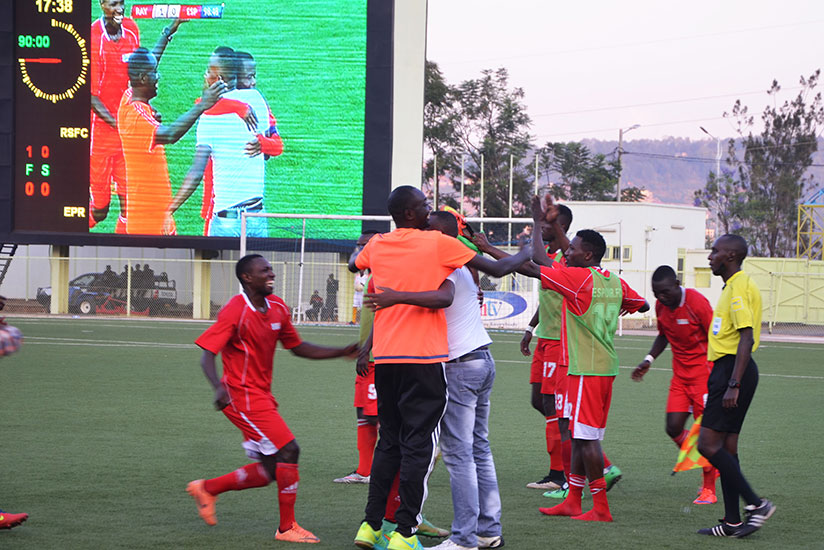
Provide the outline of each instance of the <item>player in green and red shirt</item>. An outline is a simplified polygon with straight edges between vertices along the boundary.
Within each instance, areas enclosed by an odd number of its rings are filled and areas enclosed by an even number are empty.
[[[568,366],[567,392],[566,401],[569,405],[572,451],[569,493],[563,503],[551,508],[540,508],[545,515],[563,515],[586,521],[612,521],[606,495],[603,454],[600,443],[603,438],[610,405],[613,383],[618,371],[618,360],[613,341],[619,315],[623,312],[647,311],[649,307],[645,300],[616,275],[600,267],[600,262],[606,249],[604,238],[593,230],[578,231],[565,252],[566,267],[552,261],[550,266],[541,266],[539,273],[543,288],[555,291],[564,297],[561,331],[561,363]],[[534,223],[533,260],[544,264],[546,256],[540,232],[546,216],[538,197],[534,197],[532,206]],[[594,502],[593,509],[582,515],[581,498],[587,477]]]

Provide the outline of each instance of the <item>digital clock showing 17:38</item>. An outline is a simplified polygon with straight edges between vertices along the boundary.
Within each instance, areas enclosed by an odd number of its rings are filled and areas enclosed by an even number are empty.
[[[43,13],[71,13],[73,10],[73,0],[34,0],[38,12]]]

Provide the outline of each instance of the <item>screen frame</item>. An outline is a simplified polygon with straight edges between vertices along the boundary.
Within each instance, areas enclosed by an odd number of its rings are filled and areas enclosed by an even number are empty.
[[[225,250],[239,250],[239,238],[226,237],[129,235],[92,233],[72,233],[25,231],[14,231],[14,177],[15,171],[14,100],[16,72],[14,62],[14,3],[19,0],[0,2],[0,243],[17,244],[44,244],[82,246],[107,246]],[[394,8],[395,0],[367,0],[366,70],[362,215],[385,215],[386,201],[392,186],[393,76]],[[291,249],[294,245],[293,239],[265,239],[267,249]],[[322,242],[314,243],[313,250],[339,251],[343,243],[336,241],[325,246]],[[386,223],[380,222],[364,222],[364,227],[386,231]]]

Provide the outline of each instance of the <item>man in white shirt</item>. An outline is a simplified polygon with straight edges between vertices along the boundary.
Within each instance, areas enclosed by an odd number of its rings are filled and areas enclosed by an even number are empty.
[[[197,127],[197,143],[194,161],[170,207],[172,213],[189,197],[202,180],[208,161],[212,160],[213,186],[213,206],[208,232],[208,236],[240,236],[241,212],[262,212],[264,191],[264,154],[251,154],[249,145],[257,143],[258,121],[269,121],[269,108],[263,96],[255,89],[235,89],[239,61],[230,48],[218,48],[210,58],[205,77],[207,83],[222,79],[230,90],[221,97],[232,101],[219,104],[202,115]],[[250,237],[267,237],[267,218],[248,218],[246,235]],[[254,114],[255,125],[253,126],[230,106],[239,102],[249,106]]]

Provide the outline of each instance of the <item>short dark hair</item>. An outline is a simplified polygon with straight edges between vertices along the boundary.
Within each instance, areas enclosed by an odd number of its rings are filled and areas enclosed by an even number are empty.
[[[259,258],[263,258],[263,256],[259,254],[248,254],[237,261],[236,266],[236,276],[239,281],[243,282],[241,276],[249,271],[252,262]]]
[[[587,247],[592,254],[596,262],[600,262],[605,254],[606,248],[606,244],[602,235],[596,231],[589,229],[585,229],[577,232],[576,234]]]
[[[677,276],[673,268],[668,265],[661,265],[653,272],[652,277],[652,281],[655,282],[662,281],[666,279],[673,279],[677,280]]]
[[[217,57],[218,65],[221,69],[226,71],[228,76],[236,78],[239,72],[239,59],[236,52],[232,48],[224,46],[219,46],[214,50],[213,55]]]
[[[450,230],[456,237],[459,233],[459,229],[457,219],[452,213],[445,211],[434,211],[430,213],[430,219],[434,218],[444,223],[446,229]]]
[[[361,232],[361,235],[370,235],[379,234],[382,232],[375,229],[366,229]]]
[[[742,262],[748,256],[748,245],[745,239],[739,235],[733,234],[725,234],[719,238],[724,240],[729,241],[730,245],[735,251],[739,262]]]
[[[150,69],[152,65],[150,54],[152,53],[145,47],[138,47],[129,55],[127,69],[130,82],[131,83],[138,81],[140,77],[147,73]]]
[[[396,187],[392,192],[391,192],[387,200],[387,208],[389,213],[396,221],[403,219],[404,212],[409,206],[411,201],[415,198],[416,192],[420,192],[417,188],[407,185]]]
[[[247,60],[254,61],[254,57],[250,53],[243,51],[235,51],[235,56],[238,60],[245,61]]]
[[[562,226],[566,224],[561,220],[566,220],[567,231],[573,220],[573,215],[571,209],[567,206],[563,204],[557,204],[558,210],[558,214],[559,222]]]

